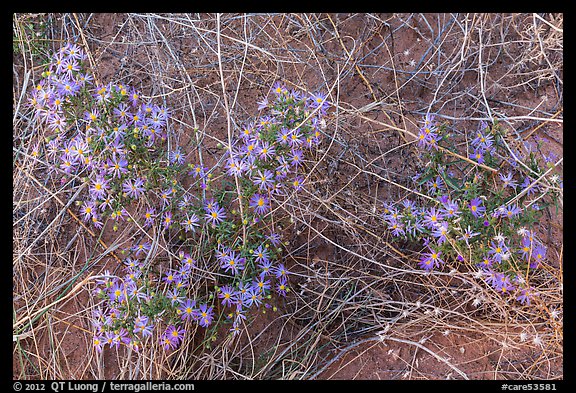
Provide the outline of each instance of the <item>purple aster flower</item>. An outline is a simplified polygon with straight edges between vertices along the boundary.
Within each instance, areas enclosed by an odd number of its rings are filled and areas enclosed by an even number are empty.
[[[243,306],[244,298],[247,293],[247,292],[250,287],[251,286],[246,283],[242,281],[238,283],[238,290],[234,292],[234,299],[237,304],[237,309],[239,309]]]
[[[90,146],[88,144],[83,138],[78,137],[76,138],[75,138],[71,147],[71,154],[78,157],[78,159],[82,159],[91,152]]]
[[[240,136],[243,139],[248,139],[254,137],[256,134],[255,125],[252,121],[243,127]]]
[[[282,96],[288,93],[288,91],[284,84],[283,85],[280,81],[276,81],[273,86],[272,90],[276,95],[281,96]]]
[[[113,127],[112,126],[112,131],[108,138],[111,140],[118,141],[122,141],[126,135],[126,131],[127,127],[125,124],[121,124],[121,125]]]
[[[218,297],[223,300],[222,301],[222,305],[227,306],[232,306],[233,302],[233,298],[234,290],[231,286],[227,285],[220,287],[220,291],[218,293]]]
[[[118,106],[113,109],[113,114],[120,122],[128,124],[132,121],[132,116],[126,104],[122,102]]]
[[[264,294],[266,290],[267,291],[270,290],[271,286],[270,281],[265,279],[265,275],[261,274],[257,279],[253,280],[252,285],[252,287],[256,289],[260,294]]]
[[[424,232],[424,227],[422,224],[421,220],[417,219],[415,220],[407,220],[405,223],[405,229],[406,233],[410,234],[414,237],[415,237],[420,233]]]
[[[269,200],[265,195],[257,193],[255,193],[251,198],[249,204],[249,205],[253,210],[254,208],[255,213],[262,215],[268,211],[270,207]]]
[[[271,261],[267,259],[263,260],[258,263],[258,268],[262,269],[261,270],[260,276],[263,277],[267,276],[272,274],[273,265]]]
[[[274,274],[277,279],[287,279],[288,275],[290,273],[285,267],[283,264],[279,264],[279,265],[275,267],[272,269],[272,273]]]
[[[140,97],[140,93],[133,87],[131,87],[130,89],[129,87],[128,95],[129,101],[133,107],[138,107]]]
[[[193,317],[194,311],[195,305],[196,307],[196,302],[192,300],[188,299],[178,308],[182,320],[187,320]]]
[[[159,196],[162,201],[163,205],[164,206],[168,205],[170,202],[172,198],[173,188],[171,187],[165,188],[167,189],[162,190]]]
[[[290,164],[293,166],[297,167],[302,164],[303,156],[303,154],[301,150],[297,149],[293,149],[291,152],[290,159],[291,159]]]
[[[189,255],[191,254],[181,252],[180,260],[181,264],[180,273],[189,272],[193,266],[194,267],[196,265],[196,261]]]
[[[301,189],[303,185],[304,179],[302,176],[296,176],[291,182],[292,187],[297,191]]]
[[[457,239],[460,240],[464,240],[469,247],[469,240],[474,237],[480,234],[481,233],[475,232],[473,232],[470,227],[469,225],[468,227],[464,232],[462,236]]]
[[[85,73],[79,72],[76,77],[77,82],[80,87],[82,88],[87,85],[91,85],[92,84],[94,79],[92,75],[91,74],[87,72]]]
[[[123,207],[117,210],[113,211],[110,216],[113,219],[119,220],[120,219],[124,221],[127,214],[127,212],[125,208]]]
[[[440,176],[438,176],[433,180],[429,180],[426,184],[428,188],[429,193],[434,194],[445,190],[445,186],[444,182]]]
[[[430,252],[424,253],[418,265],[423,269],[429,271],[443,264],[445,262],[439,257],[443,252],[435,250],[430,247]]]
[[[257,175],[253,177],[252,181],[253,179],[254,184],[258,185],[259,189],[262,190],[268,190],[273,187],[274,183],[274,175],[272,171],[267,169],[265,169],[263,173],[261,170],[258,170]]]
[[[91,196],[95,199],[105,199],[107,190],[108,188],[108,180],[107,180],[101,175],[97,175],[95,179],[95,180],[92,181],[89,191]]]
[[[434,114],[426,113],[426,114],[423,118],[423,126],[426,127],[426,126],[431,127],[435,125],[436,124],[435,119],[436,115]]]
[[[245,295],[244,296],[244,304],[245,304],[249,307],[253,306],[253,305],[257,307],[262,303],[262,295],[256,287],[255,289],[252,285],[247,291]]]
[[[185,157],[180,148],[181,147],[178,147],[174,150],[170,151],[169,156],[169,162],[172,164],[182,165],[185,161]]]
[[[496,290],[504,294],[509,293],[515,289],[515,287],[513,286],[509,276],[503,273],[497,273],[492,285]]]
[[[275,179],[279,182],[285,179],[290,171],[291,167],[290,164],[283,155],[281,156],[277,156],[277,160],[279,164],[275,169]]]
[[[246,139],[244,144],[241,148],[241,155],[242,153],[244,157],[255,157],[259,148],[260,143],[258,139]]]
[[[184,228],[185,232],[192,231],[190,232],[194,232],[196,231],[196,227],[199,227],[199,219],[197,215],[193,213],[191,213],[191,215],[186,214],[186,218],[185,220],[181,222],[181,224]]]
[[[59,132],[63,130],[65,128],[66,124],[66,117],[62,114],[63,115],[56,113],[51,113],[50,117],[48,119],[48,128],[52,131]]]
[[[396,219],[392,218],[388,223],[389,224],[389,228],[392,232],[392,234],[396,237],[400,237],[405,235],[405,232],[404,225]]]
[[[97,351],[98,352],[102,352],[103,349],[106,342],[104,336],[99,334],[97,334],[93,336],[93,343],[94,347]]]
[[[108,102],[109,101],[111,97],[111,93],[107,86],[103,85],[101,86],[95,86],[95,93],[93,94],[93,98],[95,98],[97,103],[99,104],[103,104]]]
[[[480,164],[483,164],[484,162],[484,157],[483,150],[479,149],[475,149],[473,153],[470,154],[468,158],[474,160]]]
[[[65,79],[58,83],[57,88],[58,93],[65,97],[68,97],[76,95],[80,90],[80,88],[79,84],[75,81],[71,79]]]
[[[504,188],[509,187],[514,189],[515,190],[518,185],[516,181],[513,178],[513,174],[510,172],[508,172],[507,175],[502,175],[504,174],[499,173],[499,177],[502,182],[503,182],[503,186]]]
[[[96,207],[93,201],[84,201],[80,210],[80,212],[83,216],[84,221],[89,221],[92,217],[96,215],[97,213]]]
[[[312,109],[314,109],[319,108],[319,112],[323,114],[327,112],[325,111],[330,107],[330,103],[327,100],[327,94],[322,93],[318,92],[320,93],[311,94],[308,98],[306,102],[307,106]]]
[[[474,217],[481,217],[486,210],[486,209],[482,204],[482,200],[479,198],[475,198],[470,201],[469,206],[470,210],[472,213]]]
[[[115,332],[112,337],[112,342],[109,346],[118,348],[119,347],[121,343],[128,344],[129,344],[131,340],[128,336],[128,332],[125,328],[121,328]]]
[[[231,251],[230,254],[225,257],[221,258],[220,263],[220,267],[226,272],[230,271],[230,273],[235,274],[244,269],[244,265],[246,260],[245,258],[238,255],[233,251]]]
[[[95,228],[100,229],[103,227],[103,222],[99,221],[99,218],[97,214],[95,212],[92,217],[91,219],[93,224]]]
[[[169,284],[173,284],[179,277],[178,273],[174,271],[168,271],[161,280]]]
[[[477,265],[483,269],[491,269],[491,268],[493,264],[493,260],[489,257],[486,255],[485,254],[482,258],[482,259]]]
[[[183,297],[180,293],[180,291],[175,288],[172,288],[166,292],[166,298],[170,301],[172,306],[179,305],[181,304],[184,298]]]
[[[483,151],[488,149],[492,146],[493,142],[493,137],[489,134],[485,134],[480,131],[478,131],[475,138],[471,141],[471,145],[477,149],[479,149]]]
[[[200,326],[207,328],[212,322],[214,315],[213,311],[213,307],[208,307],[207,304],[202,304],[195,311],[196,320],[199,322]]]
[[[285,127],[282,127],[279,132],[277,138],[277,142],[282,145],[288,145],[289,143],[291,130]]]
[[[281,237],[278,233],[272,232],[266,238],[276,247],[278,247],[281,243]]]
[[[491,245],[488,251],[488,254],[492,256],[492,259],[496,262],[500,263],[502,262],[502,258],[507,252],[508,254],[508,248],[504,242],[500,240],[497,244],[491,241]]]
[[[276,292],[282,296],[285,297],[287,293],[288,289],[287,282],[286,280],[280,280],[276,285]]]
[[[145,220],[144,225],[144,227],[147,227],[153,225],[154,221],[154,219],[156,216],[155,210],[154,208],[150,208],[148,209],[147,209],[144,215]]]
[[[172,212],[170,211],[168,211],[164,213],[163,218],[163,225],[164,229],[168,229],[171,226],[172,222]]]
[[[114,284],[108,289],[108,295],[111,301],[119,302],[120,304],[125,298],[125,294],[124,287],[121,282],[115,281],[114,280]]]
[[[448,200],[443,203],[442,209],[441,207],[440,211],[442,215],[443,214],[446,218],[453,218],[457,217],[462,213],[460,212],[458,203],[453,201]]]
[[[259,111],[264,109],[268,107],[269,103],[267,97],[264,97],[261,101],[257,102],[258,106],[257,110]]]
[[[226,167],[228,176],[241,176],[244,171],[246,170],[246,166],[245,162],[241,160],[234,157],[231,157],[227,159]]]
[[[134,199],[137,199],[143,195],[145,190],[144,185],[144,179],[138,178],[133,181],[130,179],[126,179],[123,183],[123,191],[128,196]]]
[[[260,160],[264,161],[268,161],[270,159],[274,156],[276,152],[275,147],[268,142],[264,141],[258,146],[258,148],[257,153]]]
[[[436,227],[432,230],[432,234],[436,239],[437,243],[440,244],[444,243],[447,239],[447,235],[449,231],[449,223],[444,221],[436,225]]]
[[[439,137],[436,132],[437,128],[430,125],[425,125],[420,128],[417,135],[418,145],[421,148],[425,148],[429,150],[433,148],[437,147],[437,144]]]
[[[127,166],[128,164],[127,160],[123,158],[119,157],[114,157],[111,159],[109,159],[107,163],[108,171],[110,173],[114,176],[119,178],[124,174],[128,172]]]
[[[302,134],[296,129],[297,130],[292,130],[289,135],[288,141],[288,145],[293,148],[302,145],[304,141],[303,140]]]
[[[191,172],[188,172],[195,178],[201,178],[205,177],[206,173],[206,168],[198,164],[194,166]]]
[[[501,215],[505,217],[511,218],[520,214],[521,210],[517,205],[508,205],[505,209],[504,213]]]
[[[385,207],[384,211],[383,216],[384,219],[390,222],[396,221],[404,217],[398,210],[397,208],[391,205],[386,207]]]
[[[206,209],[207,213],[205,214],[205,218],[208,223],[214,225],[214,226],[219,224],[225,220],[226,218],[226,214],[224,208],[220,207],[216,204],[212,209]]]
[[[231,255],[232,251],[232,249],[231,248],[227,246],[219,245],[217,249],[215,251],[215,256],[218,261],[221,262],[226,258]]]
[[[153,331],[153,324],[149,323],[149,317],[144,315],[139,315],[134,321],[134,327],[133,331],[135,334],[139,333],[144,337],[151,336]]]
[[[528,261],[531,259],[531,256],[533,248],[532,240],[528,236],[524,236],[522,239],[520,248],[518,251],[518,253],[522,254],[522,258]]]
[[[165,349],[174,349],[178,347],[182,341],[186,332],[185,329],[171,325],[167,327],[167,328],[161,338],[161,343]]]
[[[437,224],[443,221],[444,217],[441,212],[436,210],[436,208],[432,207],[425,214],[423,220],[423,224],[427,227],[432,230],[435,229],[436,225]]]
[[[534,288],[533,287],[530,287],[526,288],[521,288],[519,294],[516,299],[522,304],[526,304],[529,305],[531,304],[531,300],[537,295]]]
[[[138,244],[131,247],[131,250],[134,251],[136,256],[138,256],[142,253],[145,252],[147,253],[151,248],[151,244],[148,242],[144,242],[139,244]]]
[[[539,266],[541,262],[545,259],[547,250],[545,246],[541,244],[536,244],[536,245],[533,250],[532,255],[532,260],[530,263],[530,267],[535,269]]]
[[[528,188],[527,193],[527,195],[531,195],[538,192],[539,190],[539,188],[537,184],[532,184],[532,181],[530,177],[525,177],[525,178],[522,184],[521,183],[521,188],[524,189]]]
[[[60,157],[61,161],[62,161],[59,167],[66,173],[70,174],[76,171],[78,164],[79,163],[66,155],[64,155]]]
[[[67,43],[65,46],[60,49],[63,54],[70,58],[80,61],[84,60],[87,57],[81,47],[74,43]]]
[[[261,244],[254,252],[253,254],[255,257],[255,261],[256,263],[260,263],[269,261],[268,249],[264,246],[266,245]]]

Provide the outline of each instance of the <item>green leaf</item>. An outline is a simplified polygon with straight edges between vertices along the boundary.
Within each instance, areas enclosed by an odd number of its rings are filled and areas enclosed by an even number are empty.
[[[425,176],[422,179],[421,178],[417,184],[419,186],[423,185],[426,182],[431,179],[434,175],[434,174],[435,173],[431,172]]]
[[[454,179],[444,173],[440,173],[440,175],[442,178],[446,183],[448,185],[453,189],[458,192],[462,191],[462,186],[459,186]]]

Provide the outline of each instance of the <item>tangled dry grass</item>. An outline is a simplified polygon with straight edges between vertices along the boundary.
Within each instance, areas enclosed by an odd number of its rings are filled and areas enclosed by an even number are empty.
[[[547,140],[546,148],[562,157],[563,93],[563,15],[554,14],[234,14],[212,15],[169,14],[14,14],[13,160],[13,376],[18,379],[313,379],[336,373],[340,359],[364,345],[399,344],[435,359],[435,368],[422,369],[413,360],[394,366],[388,375],[416,379],[433,378],[563,379],[562,212],[552,212],[538,230],[549,246],[549,263],[538,272],[539,300],[531,306],[506,301],[477,280],[472,272],[446,269],[426,275],[418,266],[414,254],[392,242],[381,221],[381,201],[415,196],[409,180],[420,165],[413,141],[420,120],[428,112],[437,113],[464,142],[478,120],[498,119],[510,130],[509,140],[514,146],[536,134]],[[95,278],[118,261],[117,251],[143,233],[128,224],[117,232],[96,232],[84,226],[72,207],[82,189],[81,181],[67,188],[48,182],[44,163],[31,153],[44,139],[43,130],[36,127],[26,104],[26,93],[40,77],[43,56],[67,41],[79,42],[89,54],[90,63],[99,80],[133,85],[172,108],[179,142],[187,142],[190,161],[217,164],[221,157],[216,143],[225,140],[228,120],[236,128],[255,115],[258,100],[277,79],[306,92],[325,91],[334,106],[323,147],[308,163],[307,186],[299,197],[285,200],[276,213],[291,217],[292,226],[284,228],[289,244],[286,262],[294,273],[294,289],[285,301],[278,301],[278,311],[259,316],[237,340],[219,336],[214,342],[191,342],[169,358],[157,343],[138,352],[121,351],[98,355],[91,344],[90,312],[96,305],[90,294]],[[454,356],[463,345],[482,345],[482,350],[466,358]],[[158,253],[169,248],[157,237]]]

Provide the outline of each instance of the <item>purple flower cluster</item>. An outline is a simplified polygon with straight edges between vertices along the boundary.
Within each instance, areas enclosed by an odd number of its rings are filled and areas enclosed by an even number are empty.
[[[427,194],[427,198],[418,203],[406,198],[398,202],[384,202],[383,220],[393,238],[421,242],[423,249],[420,254],[419,267],[427,271],[439,268],[446,263],[478,267],[487,284],[501,294],[516,296],[516,300],[527,305],[537,296],[536,290],[528,282],[530,270],[539,268],[546,258],[547,248],[535,239],[534,232],[524,229],[536,223],[539,208],[535,202],[543,197],[539,195],[527,204],[527,200],[539,191],[535,178],[541,172],[531,151],[527,156],[514,152],[514,161],[526,158],[527,164],[520,166],[504,156],[510,149],[504,149],[502,129],[496,124],[490,128],[486,122],[481,122],[470,143],[473,151],[469,158],[483,165],[490,156],[488,163],[498,169],[486,175],[486,169],[464,160],[443,162],[444,154],[437,149],[443,133],[442,126],[434,121],[435,116],[429,114],[424,117],[418,136],[418,146],[424,149],[425,159],[429,160],[423,171],[412,178],[420,195]],[[550,179],[551,183],[561,183],[558,176]],[[452,145],[444,149],[456,152]],[[459,173],[465,178],[457,179],[455,173]],[[530,174],[522,174],[527,167]]]
[[[189,165],[192,187],[184,187],[176,177],[185,167],[188,155],[180,146],[165,147],[171,115],[167,108],[146,100],[138,90],[121,84],[102,84],[84,70],[85,53],[78,45],[68,44],[54,55],[41,81],[31,94],[30,102],[40,126],[50,131],[45,154],[53,174],[62,174],[62,185],[69,179],[82,178],[85,182],[85,198],[79,203],[80,217],[100,229],[107,219],[125,223],[133,219],[144,229],[174,230],[183,240],[192,242],[191,251],[202,242],[218,241],[219,247],[210,246],[222,283],[213,294],[208,291],[192,299],[190,287],[193,271],[199,267],[189,253],[180,250],[176,268],[151,268],[156,250],[149,241],[141,240],[123,250],[123,275],[117,276],[106,271],[98,281],[95,293],[102,301],[93,317],[95,349],[101,351],[107,345],[117,348],[124,345],[137,349],[152,336],[155,329],[163,329],[157,336],[165,349],[172,350],[181,347],[192,322],[209,329],[217,319],[215,296],[230,313],[232,334],[238,334],[248,311],[264,305],[273,292],[285,297],[289,290],[288,271],[279,259],[280,236],[268,225],[256,225],[269,217],[275,200],[290,188],[297,191],[303,188],[306,154],[321,143],[329,102],[325,93],[305,94],[286,88],[280,81],[274,84],[270,95],[259,102],[259,117],[245,125],[224,157],[226,175],[239,179],[244,198],[239,199],[249,220],[244,219],[250,244],[242,243],[236,229],[234,202],[220,200],[222,193],[212,191],[211,183],[213,168]],[[224,246],[221,239],[226,239],[234,248]]]
[[[438,143],[442,137],[439,134],[438,124],[435,120],[435,115],[427,113],[423,120],[423,124],[419,130],[417,136],[418,146],[425,149],[430,150],[438,148]]]
[[[263,243],[246,256],[237,251],[225,246],[220,246],[216,251],[216,258],[220,267],[224,272],[233,276],[236,280],[237,286],[227,284],[220,287],[218,295],[223,306],[234,308],[236,317],[233,324],[233,332],[237,332],[236,327],[244,318],[245,310],[253,307],[258,308],[265,297],[271,293],[272,287],[272,280],[276,281],[275,290],[280,296],[285,296],[288,289],[288,278],[289,272],[282,263],[275,264],[268,243]],[[254,277],[251,281],[245,281],[240,274],[247,266],[255,266]]]
[[[97,351],[101,351],[107,343],[111,347],[118,347],[123,344],[138,350],[143,340],[152,335],[154,324],[154,318],[149,315],[139,313],[135,315],[130,312],[129,304],[149,305],[155,303],[155,297],[150,288],[147,276],[142,261],[136,258],[127,257],[124,261],[124,276],[115,276],[106,271],[97,281],[98,286],[95,291],[95,295],[104,301],[93,313],[92,324],[95,330],[93,343]]]
[[[316,148],[321,142],[326,112],[330,105],[325,95],[319,93],[306,96],[295,90],[288,90],[281,82],[276,82],[272,89],[272,97],[263,99],[259,109],[268,109],[268,113],[262,113],[260,117],[245,124],[232,142],[232,147],[227,154],[225,167],[228,175],[250,179],[258,188],[258,192],[251,196],[249,205],[257,215],[262,215],[270,211],[270,196],[284,194],[286,184],[291,184],[296,190],[301,188],[303,179],[298,173],[304,163],[304,151]]]
[[[227,284],[218,288],[218,298],[221,299],[221,304],[231,310],[229,317],[232,321],[232,326],[230,330],[234,335],[240,332],[241,323],[246,319],[246,312],[252,308],[258,308],[266,298],[270,295],[272,287],[272,280],[276,280],[275,291],[282,296],[285,296],[288,290],[288,277],[289,273],[283,264],[274,265],[272,261],[268,258],[266,250],[259,247],[253,254],[258,265],[259,274],[250,281],[238,280],[236,285]],[[240,259],[233,251],[227,249],[222,252],[228,255],[220,257],[224,261],[229,261],[235,258]]]
[[[142,100],[141,95],[136,89],[119,84],[100,84],[95,82],[93,76],[84,71],[83,61],[86,57],[85,52],[75,44],[68,44],[55,53],[44,76],[32,93],[30,102],[41,125],[52,131],[46,155],[54,170],[72,176],[80,176],[88,178],[88,197],[81,206],[81,217],[98,228],[103,227],[103,218],[123,219],[124,215],[119,213],[128,202],[141,200],[152,186],[144,171],[136,169],[141,162],[153,161],[150,151],[160,157],[160,143],[166,139],[166,129],[170,115],[167,108]],[[169,164],[181,163],[184,156],[178,147],[170,155]],[[82,102],[82,113],[78,115],[77,103]],[[147,218],[146,225],[150,225],[153,219],[151,215]]]
[[[473,150],[469,155],[469,158],[481,164],[485,163],[485,154],[492,154],[495,150],[493,144],[493,137],[490,133],[490,129],[487,123],[483,121],[481,121],[478,131],[476,133],[475,138],[471,142],[471,146]]]

